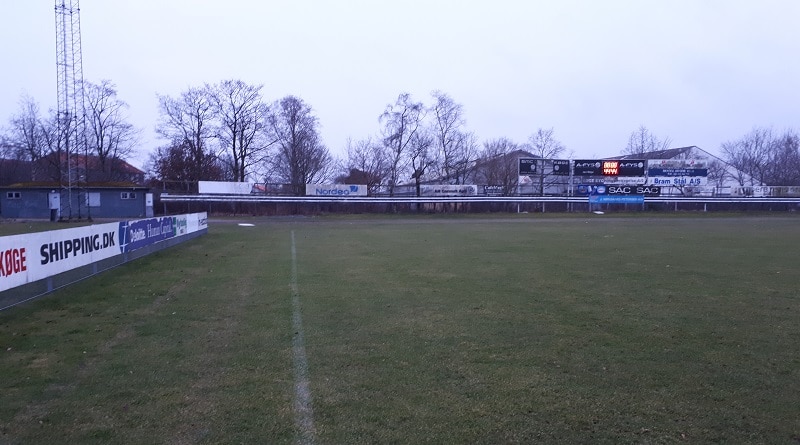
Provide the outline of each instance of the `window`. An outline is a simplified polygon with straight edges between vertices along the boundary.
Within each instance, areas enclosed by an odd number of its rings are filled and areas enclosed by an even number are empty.
[[[21,193],[19,192],[7,192],[7,199],[21,199]]]
[[[136,193],[134,192],[121,192],[121,199],[125,200],[130,199],[136,199]]]
[[[100,207],[101,203],[100,193],[94,192],[90,192],[86,194],[86,202],[87,206],[92,207]]]

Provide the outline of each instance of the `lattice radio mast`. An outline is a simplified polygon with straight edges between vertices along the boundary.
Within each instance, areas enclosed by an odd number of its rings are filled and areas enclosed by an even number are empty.
[[[87,154],[86,133],[86,119],[84,97],[84,87],[80,25],[80,11],[79,0],[55,0],[56,36],[57,92],[58,163],[60,172],[61,204],[61,218],[73,218],[73,188],[78,185],[81,178],[76,176],[78,155]],[[77,199],[77,217],[81,219],[81,200]],[[88,177],[88,167],[84,172],[84,184]]]

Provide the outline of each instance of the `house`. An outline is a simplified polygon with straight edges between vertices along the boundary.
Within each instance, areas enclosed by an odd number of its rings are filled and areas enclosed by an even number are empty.
[[[152,199],[148,192],[148,188],[129,183],[88,184],[80,187],[62,188],[56,183],[26,183],[0,187],[0,215],[5,218],[16,219],[24,218],[37,219],[49,219],[142,218],[152,214]],[[148,203],[151,209],[148,213]]]

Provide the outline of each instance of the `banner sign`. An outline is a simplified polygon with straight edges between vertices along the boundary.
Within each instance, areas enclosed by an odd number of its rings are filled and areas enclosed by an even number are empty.
[[[506,187],[501,185],[483,185],[484,190],[484,194],[488,196],[504,196],[505,194]]]
[[[648,159],[647,164],[648,170],[661,168],[662,169],[707,169],[708,165],[708,161],[704,159]]]
[[[420,195],[426,197],[440,197],[477,196],[477,185],[420,185]]]
[[[570,176],[570,160],[553,160],[552,163],[553,169],[552,174],[559,176]]]
[[[800,196],[800,186],[751,186],[747,187],[731,187],[731,194],[735,196],[748,197],[795,197]]]
[[[0,291],[2,291],[113,257],[162,240],[207,228],[207,213],[193,214],[102,224],[26,234],[0,237]]]
[[[235,182],[213,181],[198,181],[198,192],[201,194],[229,194],[246,195],[251,194],[254,184],[249,182]]]
[[[640,195],[650,197],[656,197],[661,195],[661,187],[657,186],[649,186],[639,185],[635,186],[615,185],[607,185],[606,190],[606,195]]]
[[[581,184],[575,187],[575,195],[582,196],[586,196],[594,194],[605,194],[607,187],[603,184]]]
[[[678,176],[674,177],[670,176],[662,177],[656,177],[651,176],[647,178],[647,185],[668,186],[680,187],[685,186],[703,186],[707,184],[707,177],[694,177]]]
[[[646,179],[644,176],[638,177],[628,177],[618,176],[616,177],[606,177],[602,180],[607,184],[628,185],[642,185],[646,183]]]
[[[366,185],[329,184],[306,184],[306,196],[326,196],[335,197],[358,196],[367,196],[368,189]]]
[[[602,161],[598,160],[575,160],[574,167],[574,176],[603,176],[602,167]]]
[[[644,203],[644,196],[640,195],[618,195],[614,196],[606,195],[589,195],[589,203],[594,204],[640,204]]]
[[[523,176],[535,174],[537,170],[537,160],[533,158],[519,158],[519,175]]]
[[[675,176],[698,177],[706,177],[708,174],[708,168],[648,168],[648,176],[677,177]]]
[[[156,218],[132,221],[119,222],[120,246],[119,244],[120,252],[130,252],[148,245],[174,237],[177,231],[177,217],[164,217],[162,218]],[[184,218],[183,223],[183,227],[187,226]]]

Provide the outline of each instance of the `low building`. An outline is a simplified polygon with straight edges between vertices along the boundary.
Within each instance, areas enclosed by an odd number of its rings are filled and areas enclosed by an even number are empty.
[[[0,215],[5,218],[14,219],[49,219],[142,218],[152,214],[152,197],[149,202],[151,208],[148,214],[148,188],[131,184],[97,184],[63,189],[54,183],[30,183],[0,187]]]

